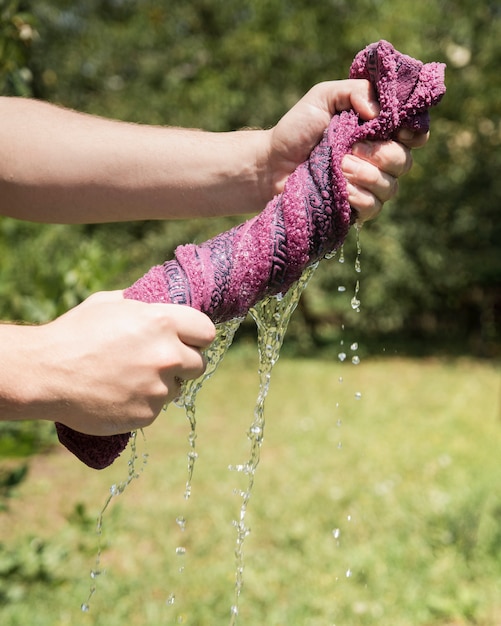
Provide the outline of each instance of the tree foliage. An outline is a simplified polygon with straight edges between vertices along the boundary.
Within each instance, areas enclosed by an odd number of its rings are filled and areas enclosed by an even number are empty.
[[[368,43],[384,38],[402,51],[426,61],[447,61],[447,94],[440,107],[432,112],[432,137],[426,149],[416,152],[414,170],[402,181],[398,199],[391,202],[377,221],[362,230],[362,274],[356,276],[351,261],[344,264],[323,263],[304,299],[303,314],[294,324],[299,337],[328,341],[340,323],[347,320],[363,334],[381,336],[396,334],[420,339],[449,337],[460,343],[460,349],[492,352],[499,344],[501,289],[500,225],[497,216],[500,200],[501,85],[498,75],[500,63],[501,10],[495,1],[441,0],[420,3],[402,0],[390,3],[379,0],[14,0],[2,2],[0,84],[4,94],[30,95],[96,114],[145,123],[179,125],[222,131],[243,127],[269,127],[317,81],[346,77],[353,56]],[[18,224],[4,218],[0,223],[2,316],[41,321],[60,313],[95,289],[123,286],[171,254],[176,244],[208,237],[232,223],[226,220],[69,227]],[[355,315],[337,287],[347,285],[347,294],[358,277],[361,282],[362,315]],[[348,260],[354,246],[354,237],[346,247]]]

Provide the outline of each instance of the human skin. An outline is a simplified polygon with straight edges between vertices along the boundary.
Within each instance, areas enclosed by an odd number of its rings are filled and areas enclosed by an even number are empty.
[[[89,223],[254,213],[281,191],[288,176],[309,155],[335,112],[352,108],[364,119],[372,119],[379,111],[368,81],[349,80],[317,84],[273,129],[216,133],[195,130],[145,126],[107,120],[27,99],[0,98],[0,213],[21,219],[51,223]],[[0,419],[43,419],[56,421],[88,434],[107,435],[127,432],[151,424],[163,406],[179,394],[179,380],[199,377],[205,368],[202,352],[214,339],[214,324],[201,312],[177,305],[147,304],[123,299],[121,291],[96,294],[55,321],[39,326],[0,324]],[[424,145],[428,136],[408,133],[395,141],[358,143],[343,162],[343,172],[348,182],[349,200],[360,221],[373,218],[397,191],[397,178],[408,171],[412,163],[410,148]]]

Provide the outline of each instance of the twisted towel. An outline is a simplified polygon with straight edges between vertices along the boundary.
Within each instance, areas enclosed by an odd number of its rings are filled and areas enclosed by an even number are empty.
[[[374,85],[381,108],[379,117],[364,123],[352,110],[334,116],[321,141],[307,160],[296,169],[287,180],[283,192],[272,200],[261,213],[252,219],[200,245],[186,245],[176,248],[175,259],[155,267],[125,291],[125,297],[146,302],[162,302],[188,305],[205,313],[216,323],[245,315],[251,307],[266,296],[286,292],[307,267],[341,245],[354,219],[348,200],[347,188],[340,164],[355,142],[366,139],[390,140],[400,128],[408,128],[418,132],[427,132],[429,128],[428,108],[438,103],[444,93],[444,65],[437,63],[426,64],[398,52],[385,40],[367,47],[356,56],[351,68],[350,77],[367,79]],[[91,436],[78,433],[63,425],[56,424],[59,440],[81,460],[92,468],[101,469],[111,464],[127,445],[130,433],[106,437]]]

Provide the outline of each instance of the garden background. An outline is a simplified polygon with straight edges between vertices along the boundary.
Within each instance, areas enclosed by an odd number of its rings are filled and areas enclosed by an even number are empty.
[[[272,383],[263,456],[250,509],[252,524],[240,620],[242,624],[486,624],[501,624],[501,508],[499,456],[501,408],[499,381],[501,286],[500,224],[501,172],[501,6],[495,1],[263,0],[0,0],[0,94],[39,98],[90,113],[142,123],[196,127],[217,131],[273,125],[315,82],[346,77],[353,55],[369,43],[384,37],[398,49],[424,61],[446,61],[447,95],[432,115],[432,136],[426,148],[415,153],[415,167],[401,182],[399,195],[361,234],[361,275],[354,271],[355,237],[346,242],[344,264],[335,259],[320,265],[293,318]],[[220,370],[201,395],[200,455],[187,517],[195,528],[181,537],[175,519],[182,507],[187,428],[183,416],[171,408],[145,436],[149,461],[142,475],[108,511],[108,533],[102,558],[108,567],[89,614],[80,613],[97,543],[93,522],[111,484],[127,475],[126,462],[100,474],[85,469],[56,445],[51,425],[2,423],[0,434],[0,623],[4,624],[175,624],[227,623],[233,590],[233,520],[238,511],[228,464],[246,458],[246,433],[257,385],[253,324],[246,321]],[[35,323],[48,321],[97,290],[126,287],[153,265],[169,257],[177,244],[203,240],[235,223],[232,219],[69,226],[31,224],[0,217],[0,318]],[[181,574],[174,548],[181,539],[189,544]],[[348,304],[360,279],[361,313],[354,312]],[[359,366],[338,359],[343,351],[360,357]]]

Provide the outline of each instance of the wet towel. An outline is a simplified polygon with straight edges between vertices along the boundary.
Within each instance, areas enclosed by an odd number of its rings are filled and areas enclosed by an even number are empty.
[[[341,162],[355,142],[366,139],[383,140],[394,138],[398,130],[405,127],[418,132],[427,132],[429,128],[428,108],[439,102],[444,92],[444,65],[439,63],[426,64],[398,52],[385,40],[367,47],[356,56],[349,77],[367,79],[374,86],[381,108],[378,118],[364,122],[352,110],[335,114],[321,141],[312,152],[308,160],[299,166],[287,180],[283,192],[270,201],[264,210],[254,218],[200,245],[187,244],[176,248],[174,259],[155,267],[124,292],[125,297],[146,302],[176,303],[190,306],[204,312],[216,323],[244,316],[252,306],[267,296],[286,292],[307,267],[341,245],[356,217],[348,202],[347,184],[341,169]],[[61,442],[87,465],[99,469],[109,466],[126,446],[130,434],[102,437],[83,435],[57,423],[57,431]]]

